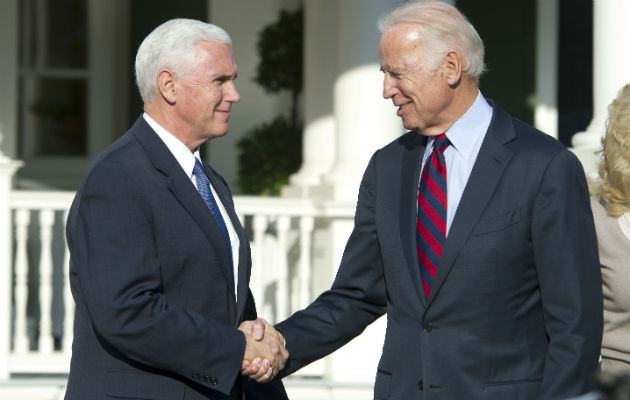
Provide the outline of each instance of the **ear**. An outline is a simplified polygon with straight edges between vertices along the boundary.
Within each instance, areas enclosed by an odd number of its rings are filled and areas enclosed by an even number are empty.
[[[176,78],[174,73],[168,69],[162,69],[158,72],[157,79],[157,88],[161,96],[167,103],[172,104],[176,102],[177,93],[176,82]]]
[[[443,66],[444,66],[444,75],[448,84],[454,86],[458,84],[462,77],[463,60],[458,52],[454,50],[451,50],[447,52]]]

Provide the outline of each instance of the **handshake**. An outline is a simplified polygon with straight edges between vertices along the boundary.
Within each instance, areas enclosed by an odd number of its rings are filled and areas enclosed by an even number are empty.
[[[289,354],[284,345],[284,338],[282,334],[271,326],[268,322],[260,318],[254,321],[245,321],[237,328],[244,333],[246,340],[246,347],[244,357],[241,368],[241,374],[245,375],[258,382],[263,383],[272,380],[279,372],[284,367]]]

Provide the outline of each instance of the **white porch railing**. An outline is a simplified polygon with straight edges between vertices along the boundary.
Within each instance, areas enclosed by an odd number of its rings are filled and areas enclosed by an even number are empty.
[[[0,380],[23,374],[62,374],[68,372],[71,349],[74,306],[68,283],[68,269],[69,255],[65,242],[65,223],[74,192],[62,192],[11,190],[0,194],[8,205],[10,222],[0,227],[0,240],[9,243],[5,248],[12,249],[9,257],[0,258],[0,276],[9,278],[11,290],[0,292],[0,303],[10,305],[10,312],[0,320],[0,327],[8,341],[0,349],[7,349],[4,354],[0,353],[1,370],[6,371]],[[238,196],[234,199],[237,212],[251,240],[253,262],[251,288],[256,298],[260,315],[272,321],[282,320],[292,312],[305,306],[312,300],[313,254],[313,240],[315,229],[323,229],[334,220],[353,218],[354,205],[298,199]]]
[[[8,234],[8,238],[14,237],[9,244],[9,248],[14,248],[13,257],[9,258],[14,263],[2,276],[9,276],[14,283],[12,292],[1,295],[13,297],[3,300],[11,303],[11,314],[7,324],[11,329],[9,333],[9,351],[6,368],[9,374],[32,373],[63,373],[68,371],[72,339],[72,327],[74,311],[74,305],[68,282],[68,267],[69,255],[65,245],[63,233],[64,223],[74,192],[12,191],[9,194],[9,214],[13,222],[9,228],[15,235]],[[59,233],[56,238],[62,241],[64,250],[61,257],[57,257],[61,264],[56,269],[53,253],[54,227]],[[55,347],[55,336],[53,332],[53,319],[61,322],[62,326],[57,337],[59,343]],[[53,316],[53,303],[60,303],[62,314]],[[60,279],[53,283],[53,273],[55,269],[61,274]],[[54,286],[61,288],[61,294],[54,290]]]

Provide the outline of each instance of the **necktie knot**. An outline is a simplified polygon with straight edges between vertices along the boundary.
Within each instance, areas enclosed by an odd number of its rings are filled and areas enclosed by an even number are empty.
[[[199,159],[195,158],[195,162],[193,170],[195,177],[200,177],[201,174],[205,175],[201,162],[200,163]]]
[[[443,154],[447,147],[451,144],[449,139],[447,138],[445,134],[440,134],[434,139],[433,146],[434,150],[439,152]]]

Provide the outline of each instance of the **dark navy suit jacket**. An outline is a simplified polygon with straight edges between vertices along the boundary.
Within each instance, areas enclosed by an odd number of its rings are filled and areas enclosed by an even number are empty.
[[[416,203],[419,173],[427,138],[411,131],[372,155],[360,187],[354,227],[331,290],[322,294],[312,305],[277,326],[285,335],[290,358],[286,375],[342,346],[383,313],[387,312],[387,330],[374,388],[374,399],[426,399],[499,399],[503,400],[564,399],[588,390],[597,365],[602,331],[602,292],[596,239],[584,172],[577,158],[554,139],[517,120],[493,104],[493,116],[451,226],[428,300],[423,294],[415,244]]]
[[[66,399],[241,399],[244,385],[249,399],[286,399],[281,381],[261,386],[241,377],[239,371],[245,348],[245,337],[236,328],[242,320],[256,318],[254,300],[248,287],[251,265],[249,242],[235,213],[231,194],[225,181],[206,164],[205,170],[227,212],[240,240],[238,279],[238,299],[235,299],[233,271],[226,243],[215,221],[189,178],[165,145],[141,116],[127,133],[96,158],[86,173],[72,205],[67,222],[67,237],[70,250],[70,284],[76,304],[73,350]]]

